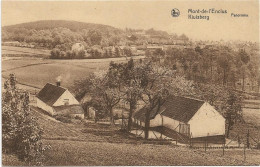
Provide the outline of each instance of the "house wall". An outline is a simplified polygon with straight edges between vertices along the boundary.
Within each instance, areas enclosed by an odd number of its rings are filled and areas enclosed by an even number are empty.
[[[48,105],[42,101],[40,99],[36,98],[36,103],[37,107],[38,107],[51,114],[52,115],[56,114],[55,113],[52,107]]]
[[[180,121],[175,120],[171,118],[164,116],[163,117],[163,126],[176,131],[178,132],[179,130],[179,128],[176,128],[179,126],[180,122]]]
[[[159,114],[157,114],[154,119],[150,120],[150,127],[152,127],[161,126],[162,124],[162,116]]]
[[[79,103],[71,93],[67,90],[66,90],[60,97],[53,105],[54,106],[61,106],[65,104],[65,99],[68,99],[69,101],[69,105],[79,104]]]
[[[201,107],[191,119],[188,123],[189,125],[190,123],[190,132],[192,133],[192,137],[199,137],[212,136],[221,135],[225,134],[225,120],[222,115],[215,110],[210,104],[206,103],[204,103]]]

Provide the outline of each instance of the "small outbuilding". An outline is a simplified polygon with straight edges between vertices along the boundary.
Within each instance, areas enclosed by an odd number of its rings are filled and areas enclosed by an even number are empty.
[[[160,108],[157,106],[151,111],[150,120],[150,127],[156,129],[162,130],[161,133],[168,132],[163,135],[171,137],[171,132],[180,134],[189,138],[201,138],[208,137],[214,139],[223,139],[225,134],[225,118],[208,103],[200,100],[183,97],[175,96],[170,96]],[[144,107],[137,111],[134,115],[133,119],[134,123],[143,127],[145,126],[145,114],[148,108]]]
[[[80,104],[79,103],[73,95],[68,89],[61,87],[59,82],[57,82],[57,85],[51,84],[52,83],[47,83],[40,91],[36,97],[37,107],[41,108],[42,109],[48,113],[53,116],[60,115],[68,116],[73,117],[79,117],[83,119],[84,117],[84,111]]]

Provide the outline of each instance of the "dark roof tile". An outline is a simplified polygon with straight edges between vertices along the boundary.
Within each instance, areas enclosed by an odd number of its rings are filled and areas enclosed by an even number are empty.
[[[155,107],[151,113],[150,119],[152,119],[159,113],[172,119],[187,123],[195,114],[204,103],[204,101],[189,98],[177,96],[170,96],[160,108],[160,111],[158,111],[158,107]],[[144,107],[142,108],[134,114],[134,117],[142,121],[146,120],[145,119],[145,112],[147,111],[147,107]]]
[[[58,86],[48,83],[47,83],[42,90],[38,93],[37,98],[38,98],[42,101],[50,106],[52,106],[58,99],[67,89],[66,89],[62,87]]]

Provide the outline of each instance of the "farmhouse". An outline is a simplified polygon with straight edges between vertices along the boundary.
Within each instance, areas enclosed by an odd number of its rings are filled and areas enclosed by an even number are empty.
[[[69,91],[69,90],[60,86],[60,82],[57,82],[57,85],[51,84],[52,83],[47,83],[41,90],[36,97],[37,97],[36,102],[37,100],[37,107],[38,107],[49,113],[49,114],[53,116],[58,115],[62,115],[67,116],[84,118],[84,111],[80,104],[79,103],[75,98]]]
[[[171,133],[178,133],[189,138],[201,138],[205,137],[218,138],[223,138],[225,133],[225,120],[223,116],[218,112],[209,103],[202,101],[194,99],[183,97],[174,96],[170,96],[163,105],[159,109],[157,105],[151,112],[150,119],[150,127],[159,129],[160,126],[162,131],[166,132],[168,133],[164,135],[171,137]],[[147,110],[147,107],[143,107],[138,111],[134,114],[134,123],[143,127],[145,126],[145,114]]]

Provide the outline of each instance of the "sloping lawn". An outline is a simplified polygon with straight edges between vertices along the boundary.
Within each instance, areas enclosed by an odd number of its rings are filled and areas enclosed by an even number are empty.
[[[175,145],[166,145],[144,144],[144,140],[128,136],[119,131],[119,127],[115,127],[111,128],[110,125],[90,123],[81,123],[67,124],[52,120],[52,118],[37,112],[33,113],[40,119],[38,121],[45,131],[44,136],[45,138],[44,143],[52,145],[52,149],[46,152],[46,160],[44,165],[54,166],[55,165],[69,165],[73,166],[78,165],[144,165],[244,165],[248,164],[253,165],[258,165],[260,161],[256,158],[260,156],[260,150],[247,150],[248,161],[244,164],[243,157],[241,154],[241,150],[227,150],[224,158],[220,149],[216,151],[210,150],[204,153],[203,149],[198,150],[174,146]]]
[[[19,160],[15,155],[5,154],[3,152],[2,157],[2,165],[7,166],[26,166],[27,164]]]
[[[43,142],[51,146],[51,149],[46,151],[45,154],[44,166],[86,166],[101,165],[105,166],[112,165],[165,165],[163,166],[170,165],[259,165],[260,161],[259,160],[260,150],[247,150],[247,161],[243,163],[243,158],[241,150],[228,150],[223,158],[221,149],[215,151],[213,150],[209,150],[205,153],[203,149],[192,149],[184,147],[179,147],[172,144],[161,145],[155,144],[144,144],[144,140],[140,139],[119,131],[119,127],[115,127],[111,128],[110,125],[81,122],[78,121],[70,124],[57,121],[52,118],[32,109],[33,114],[37,117],[40,125],[44,131]],[[7,165],[22,165],[24,164],[11,155],[4,155],[2,164]]]
[[[187,148],[178,147],[171,145],[162,145],[140,144],[109,143],[105,142],[83,142],[79,141],[45,140],[45,143],[49,143],[53,149],[46,152],[46,160],[45,165],[52,166],[56,165],[71,166],[77,166],[82,165],[86,166],[101,165],[109,166],[108,165],[165,165],[248,165],[251,163],[244,163],[241,161],[228,157],[224,157],[220,154],[213,154],[205,153],[201,150],[194,150]],[[250,164],[253,165],[260,165],[258,164]]]

